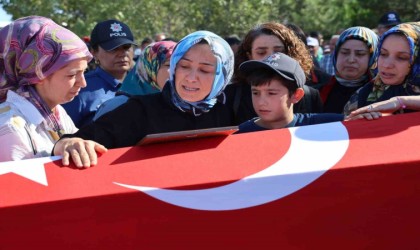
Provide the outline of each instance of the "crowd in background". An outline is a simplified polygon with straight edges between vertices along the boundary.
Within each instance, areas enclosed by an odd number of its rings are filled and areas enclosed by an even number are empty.
[[[43,17],[28,17],[19,19],[0,30],[0,51],[1,55],[0,80],[0,161],[18,160],[55,154],[63,155],[63,164],[68,165],[71,158],[79,168],[96,164],[96,152],[106,152],[107,148],[132,146],[147,134],[216,127],[239,126],[238,133],[359,119],[377,119],[384,114],[413,112],[420,109],[420,21],[402,22],[397,12],[391,11],[381,16],[375,29],[360,26],[343,28],[326,40],[317,31],[305,31],[295,24],[271,22],[257,24],[242,37],[233,34],[223,38],[209,31],[194,32],[178,40],[161,33],[138,40],[123,21],[111,19],[97,23],[89,37],[79,38],[72,32]]]

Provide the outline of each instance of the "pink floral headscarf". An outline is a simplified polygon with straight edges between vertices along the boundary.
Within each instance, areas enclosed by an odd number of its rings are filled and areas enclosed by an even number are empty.
[[[92,56],[89,51],[86,45],[77,35],[57,24],[50,19],[43,17],[33,16],[18,19],[0,30],[0,102],[4,101],[6,97],[6,92],[10,89],[15,91],[24,86],[35,84],[47,77],[73,60],[83,58],[91,60]]]
[[[64,133],[58,115],[53,113],[39,95],[33,86],[53,73],[74,60],[84,58],[90,61],[92,57],[86,45],[77,35],[57,24],[50,19],[38,16],[30,16],[16,20],[0,30],[0,103],[6,100],[7,90],[12,90],[24,97],[34,105],[40,112],[50,127],[60,136]]]

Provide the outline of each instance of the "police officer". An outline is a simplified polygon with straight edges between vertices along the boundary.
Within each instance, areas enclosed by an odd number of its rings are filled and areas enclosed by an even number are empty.
[[[134,46],[135,44],[133,35],[129,27],[123,22],[116,20],[107,20],[102,22],[97,23],[91,33],[90,41],[91,51],[94,57],[96,69],[85,74],[87,87],[81,90],[78,96],[72,101],[63,105],[67,112],[73,120],[76,126],[79,128],[91,122],[93,117],[99,106],[107,100],[115,96],[115,94],[128,72],[133,66]]]

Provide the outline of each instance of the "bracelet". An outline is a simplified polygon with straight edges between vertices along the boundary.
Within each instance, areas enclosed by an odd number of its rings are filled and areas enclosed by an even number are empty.
[[[397,100],[400,106],[399,108],[401,109],[405,109],[406,107],[406,106],[399,97],[396,97]]]

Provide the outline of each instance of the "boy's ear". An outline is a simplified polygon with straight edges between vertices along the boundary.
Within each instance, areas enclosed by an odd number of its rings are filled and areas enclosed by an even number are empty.
[[[302,88],[297,88],[295,92],[292,96],[291,99],[293,104],[294,104],[298,102],[303,98],[304,94],[304,89]]]

